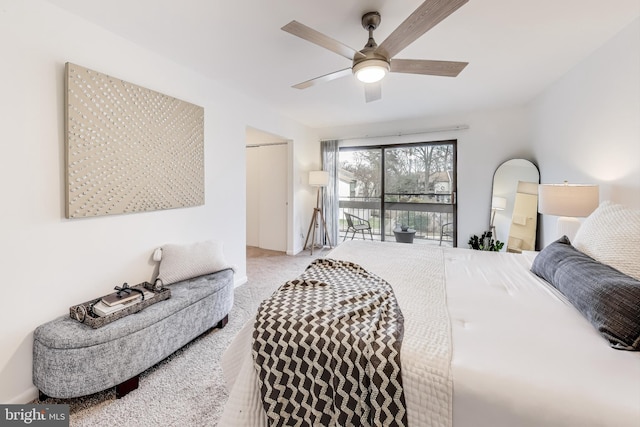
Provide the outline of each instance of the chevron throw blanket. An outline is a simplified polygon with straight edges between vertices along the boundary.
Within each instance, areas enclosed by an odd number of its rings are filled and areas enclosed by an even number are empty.
[[[391,288],[388,283],[351,262],[328,259],[318,259],[312,263],[300,277],[285,284],[260,306],[255,323],[252,352],[264,407],[270,426],[407,426],[407,419],[400,367],[400,348],[403,336],[403,317]]]

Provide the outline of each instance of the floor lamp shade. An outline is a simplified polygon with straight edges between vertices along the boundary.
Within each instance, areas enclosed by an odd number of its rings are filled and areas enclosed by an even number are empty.
[[[496,197],[492,197],[491,212],[490,230],[495,238],[495,230],[494,223],[496,211],[500,210],[501,211],[505,209],[507,201],[506,198],[500,197],[494,196]]]
[[[500,197],[493,197],[492,200],[492,206],[491,206],[493,210],[503,210],[506,208],[506,204],[507,202],[506,198]]]
[[[591,214],[599,205],[599,187],[596,185],[573,185],[566,182],[563,184],[543,184],[539,186],[538,210],[541,214],[559,216],[557,224],[557,237],[565,235],[571,240],[573,240],[580,225],[579,217],[585,217]]]
[[[311,186],[324,187],[328,185],[329,181],[329,171],[309,171],[309,185]]]

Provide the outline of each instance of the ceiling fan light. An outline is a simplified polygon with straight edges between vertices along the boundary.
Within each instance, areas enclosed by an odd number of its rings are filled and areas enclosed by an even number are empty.
[[[353,67],[353,72],[357,79],[365,83],[374,83],[383,79],[389,70],[389,65],[386,61],[375,59],[371,59],[360,62]]]
[[[362,82],[367,83],[372,83],[377,82],[381,80],[385,77],[386,71],[383,67],[377,66],[369,66],[363,68],[356,73],[356,78]]]

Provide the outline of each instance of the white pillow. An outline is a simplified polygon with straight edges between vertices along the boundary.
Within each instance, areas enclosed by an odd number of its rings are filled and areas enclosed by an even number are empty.
[[[583,223],[576,234],[573,244],[575,248],[598,261],[608,265],[640,281],[640,210],[635,210],[605,200]]]
[[[227,268],[231,268],[225,259],[222,248],[222,242],[210,240],[187,245],[169,244],[163,246],[158,278],[161,279],[163,284],[167,285],[187,279],[216,272]]]

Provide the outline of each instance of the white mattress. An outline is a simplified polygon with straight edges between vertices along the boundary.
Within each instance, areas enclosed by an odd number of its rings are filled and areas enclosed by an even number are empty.
[[[535,253],[514,254],[481,252],[464,249],[447,249],[445,253],[448,307],[451,320],[453,343],[452,370],[454,386],[453,417],[455,427],[537,426],[616,426],[640,427],[640,353],[612,349],[584,317],[549,285],[529,271]]]
[[[453,381],[452,415],[454,427],[602,426],[621,427],[640,427],[640,352],[629,352],[612,349],[590,324],[550,286],[529,271],[534,254],[495,253],[434,247],[444,253],[447,307],[450,318],[452,343],[451,374]],[[259,396],[250,390],[251,363],[246,363],[250,347],[250,332],[243,331],[227,352],[223,360],[223,367],[232,391],[226,415],[260,410]],[[402,287],[397,272],[391,273],[364,258],[351,260],[390,282],[394,288]],[[395,258],[397,249],[405,253],[408,245],[372,242],[375,247]],[[426,419],[411,427],[437,425]],[[429,395],[425,393],[425,404],[433,405]],[[405,262],[421,263],[419,256]],[[338,255],[351,252],[341,250],[333,253]],[[402,290],[396,288],[396,294],[403,294]]]

